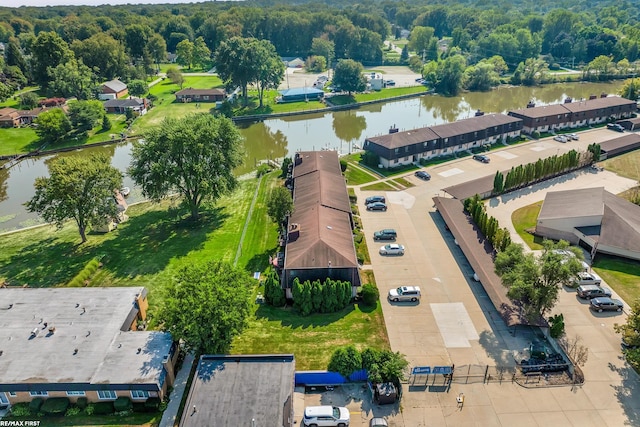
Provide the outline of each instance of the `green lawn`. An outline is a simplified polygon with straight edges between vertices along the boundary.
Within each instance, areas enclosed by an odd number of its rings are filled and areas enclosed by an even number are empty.
[[[640,151],[636,150],[604,161],[600,164],[606,169],[620,175],[640,182]]]
[[[330,100],[331,104],[336,105],[347,105],[359,102],[364,102],[378,100],[382,100],[402,95],[422,93],[426,91],[424,86],[418,85],[418,86],[386,88],[379,91],[373,91],[366,93],[360,93],[348,95],[336,95],[331,97]]]
[[[397,191],[397,189],[389,184],[381,181],[361,188],[364,191]]]
[[[363,170],[359,167],[352,166],[353,161],[352,164],[348,165],[348,166],[344,174],[347,181],[347,185],[359,185],[367,183],[379,179],[368,172]]]
[[[518,209],[512,213],[511,220],[517,232],[529,247],[531,250],[539,250],[543,248],[541,244],[541,239],[534,236],[525,230],[535,228],[538,215],[542,206],[542,200],[533,204]]]
[[[84,415],[56,417],[55,416],[47,417],[37,417],[40,427],[66,427],[89,426],[121,426],[119,427],[131,426],[146,427],[157,426],[161,418],[161,413],[134,413],[125,416],[109,415]],[[25,417],[12,417],[5,419],[8,421],[34,421],[37,418],[33,416]]]
[[[630,304],[640,297],[640,288],[638,285],[640,281],[640,262],[601,255],[597,255],[593,266],[595,270],[626,302]]]
[[[395,183],[401,187],[408,188],[414,187],[416,185],[411,182],[410,182],[405,178],[401,177],[391,180]]]
[[[28,152],[37,148],[38,146],[37,142],[38,138],[33,128],[26,127],[24,128],[0,128],[0,155],[11,155]]]

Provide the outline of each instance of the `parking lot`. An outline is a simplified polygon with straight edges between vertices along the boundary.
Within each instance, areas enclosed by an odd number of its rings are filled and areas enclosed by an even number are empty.
[[[549,138],[489,152],[490,164],[475,161],[469,157],[426,169],[432,178],[425,182],[409,174],[405,177],[417,185],[402,192],[366,192],[356,189],[364,230],[371,255],[371,264],[380,292],[383,311],[392,349],[404,353],[412,366],[473,365],[515,364],[514,357],[530,343],[529,338],[507,328],[496,312],[480,284],[472,279],[473,272],[433,207],[432,196],[444,194],[442,188],[484,176],[544,157],[561,154],[573,148],[584,150],[589,143],[620,136],[605,128],[580,133],[580,140],[562,143]],[[593,313],[588,308],[588,301],[576,298],[575,290],[566,289],[560,292],[560,299],[554,313],[563,313],[568,337],[579,335],[589,350],[589,359],[583,369],[587,382],[580,388],[527,389],[513,384],[453,384],[447,392],[408,391],[403,395],[401,415],[405,426],[427,426],[480,425],[484,426],[601,425],[640,425],[640,401],[633,399],[631,390],[638,390],[638,376],[621,359],[620,337],[613,332],[613,323],[624,322],[624,313]],[[489,213],[497,218],[501,226],[513,228],[509,219],[513,210],[543,199],[546,191],[601,186],[615,194],[635,184],[608,172],[583,171],[488,201]],[[372,240],[373,231],[394,227],[398,235],[396,242],[405,246],[405,255],[393,257],[378,255],[378,248],[385,243]],[[419,285],[423,295],[419,303],[390,303],[386,298],[388,291],[402,285]],[[375,194],[386,195],[388,211],[366,211],[363,205],[364,198]],[[462,392],[467,397],[463,411],[456,408],[455,397]]]

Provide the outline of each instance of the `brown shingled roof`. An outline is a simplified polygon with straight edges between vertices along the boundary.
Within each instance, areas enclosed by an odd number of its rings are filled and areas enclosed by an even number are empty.
[[[483,130],[496,126],[511,123],[519,122],[520,119],[502,114],[489,114],[481,116],[474,117],[440,125],[431,126],[431,130],[437,134],[441,138],[446,138]]]

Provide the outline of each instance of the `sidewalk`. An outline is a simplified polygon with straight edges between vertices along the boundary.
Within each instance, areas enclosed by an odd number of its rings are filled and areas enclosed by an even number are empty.
[[[181,368],[176,377],[173,390],[170,395],[170,400],[160,422],[159,427],[172,427],[175,425],[180,405],[194,361],[194,357],[192,353],[186,355]]]

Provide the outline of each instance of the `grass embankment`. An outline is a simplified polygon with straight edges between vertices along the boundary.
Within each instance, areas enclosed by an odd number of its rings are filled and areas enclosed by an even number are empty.
[[[540,250],[544,248],[541,244],[542,239],[526,231],[535,228],[538,215],[542,206],[542,200],[533,204],[518,209],[512,213],[511,219],[518,234],[532,250]]]
[[[398,189],[397,188],[384,181],[382,181],[360,188],[364,191],[395,191]]]
[[[426,90],[424,86],[418,85],[418,86],[386,88],[380,91],[373,91],[366,93],[360,93],[348,95],[335,95],[330,98],[331,105],[347,105],[361,102],[365,102],[378,100],[382,100],[402,95],[422,93]]]
[[[233,262],[236,257],[244,225],[248,224],[237,265],[251,273],[264,270],[268,263],[268,257],[277,251],[277,230],[266,214],[266,201],[271,188],[281,183],[275,172],[265,176],[260,185],[251,217],[247,220],[258,182],[255,178],[243,181],[235,193],[222,199],[214,206],[203,210],[201,222],[195,223],[185,220],[176,200],[168,200],[160,204],[144,203],[128,208],[129,220],[109,234],[90,234],[87,244],[79,245],[80,239],[75,224],[67,223],[59,232],[53,227],[42,227],[0,236],[3,249],[0,253],[0,282],[7,280],[10,285],[28,284],[33,287],[64,286],[94,258],[100,259],[104,265],[90,279],[90,286],[145,286],[149,291],[151,327],[157,327],[156,319],[159,305],[162,301],[164,287],[180,267],[216,259]],[[301,317],[289,309],[277,309],[255,305],[255,315],[249,319],[247,328],[234,345],[234,352],[259,353],[287,352],[296,354],[297,366],[312,369],[324,369],[334,344],[352,343],[358,346],[375,345],[388,346],[385,330],[380,309],[368,311],[352,306],[337,314]]]
[[[617,174],[640,182],[640,151],[637,150],[632,152],[603,161],[601,164],[604,168]]]
[[[347,161],[348,165],[346,170],[344,174],[347,181],[347,185],[360,185],[379,179],[379,178],[368,171],[359,166],[356,162],[351,161]]]

